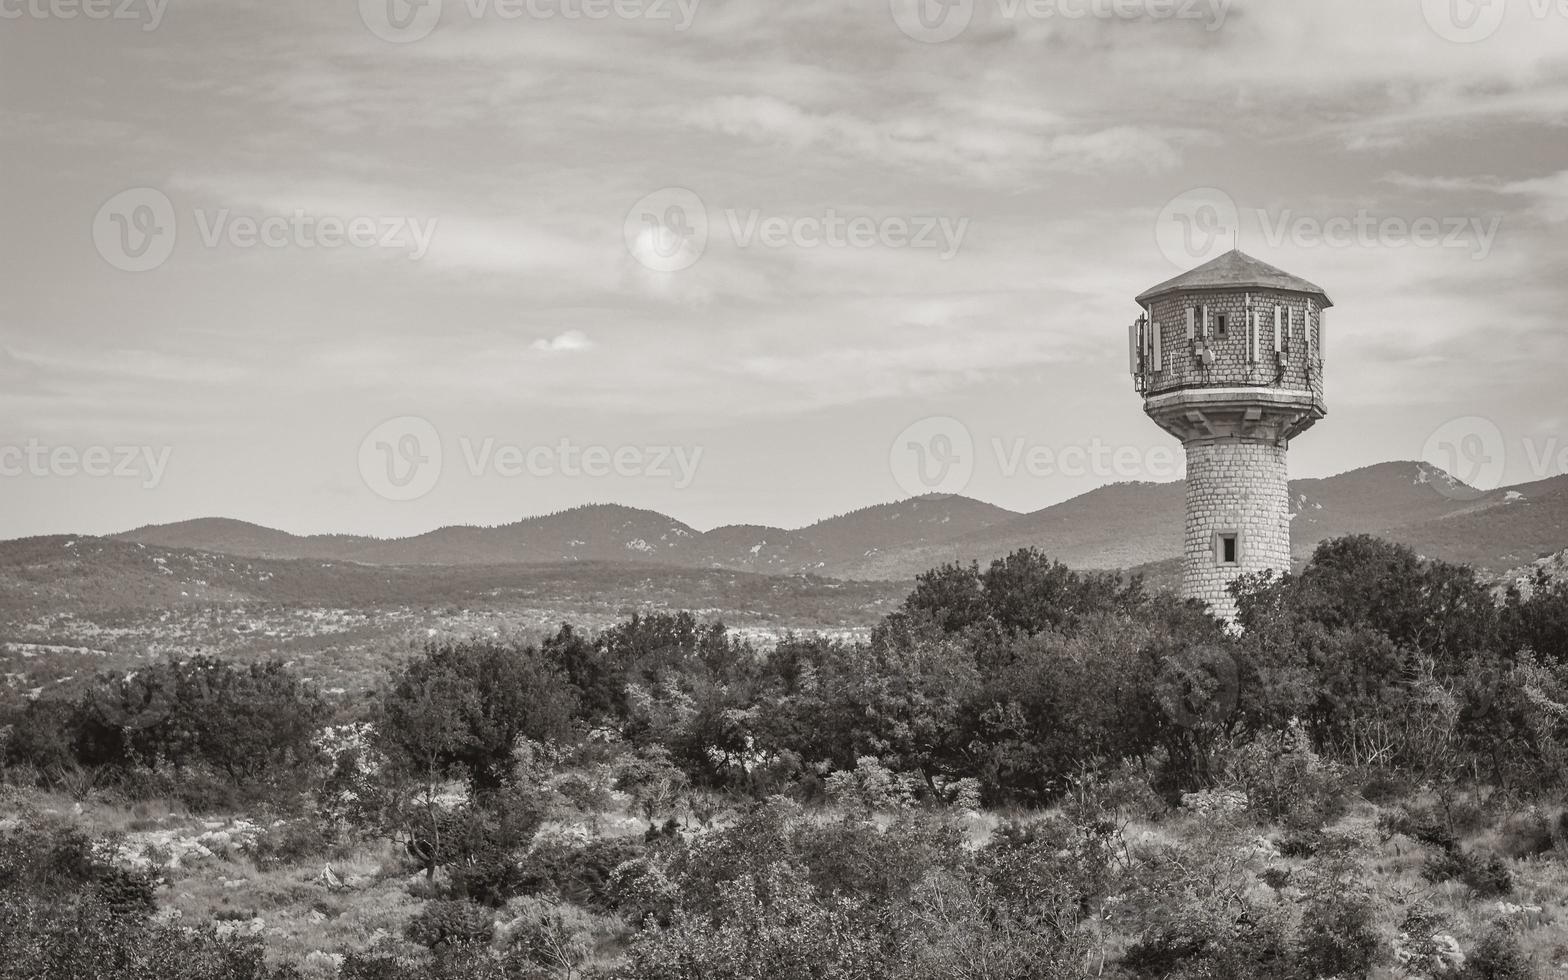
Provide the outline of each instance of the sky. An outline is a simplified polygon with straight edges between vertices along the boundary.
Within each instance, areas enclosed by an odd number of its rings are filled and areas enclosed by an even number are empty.
[[[1234,246],[1323,286],[1335,303],[1325,337],[1327,418],[1291,444],[1291,477],[1322,477],[1380,461],[1426,458],[1483,487],[1542,479],[1568,466],[1568,3],[1539,0],[64,0],[0,0],[0,536],[103,532],[205,516],[230,516],[292,531],[407,535],[449,524],[498,524],[595,501],[657,509],[701,529],[737,522],[788,526],[937,489],[1029,512],[1113,481],[1178,479],[1180,447],[1144,416],[1127,367],[1126,335],[1141,291]]]

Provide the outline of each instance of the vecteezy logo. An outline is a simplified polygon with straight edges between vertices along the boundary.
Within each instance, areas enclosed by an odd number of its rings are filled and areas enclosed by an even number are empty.
[[[891,15],[895,23],[906,36],[924,43],[941,43],[956,38],[969,27],[975,12],[975,0],[890,0]]]
[[[1423,14],[1430,28],[1443,39],[1457,43],[1473,43],[1487,39],[1499,31],[1506,14],[1507,0],[1421,0]]]
[[[1434,476],[1429,482],[1443,496],[1458,500],[1475,499],[1500,486],[1506,471],[1507,446],[1502,432],[1494,422],[1483,417],[1469,416],[1449,420],[1430,434],[1423,448],[1421,459],[1443,470],[1452,480]]]
[[[442,0],[359,0],[360,17],[367,28],[380,39],[393,43],[408,43],[428,37],[436,28],[442,14]]]
[[[677,272],[691,267],[702,257],[709,243],[709,222],[706,207],[699,196],[687,188],[667,187],[643,197],[627,213],[624,224],[624,234],[628,251],[640,264],[656,272]]]
[[[125,190],[110,199],[98,210],[93,223],[93,239],[98,252],[111,266],[126,272],[144,272],[158,268],[170,257],[176,244],[178,232],[173,204],[165,194],[153,188],[142,187]]]
[[[1229,194],[1216,188],[1206,187],[1186,191],[1167,203],[1157,219],[1155,232],[1156,242],[1162,254],[1176,266],[1186,269],[1216,257],[1232,247],[1239,230],[1240,218],[1238,207]]]
[[[967,487],[974,474],[975,454],[972,435],[964,424],[951,417],[931,417],[915,422],[900,433],[890,446],[889,461],[890,471],[898,485],[909,496],[960,493]]]
[[[423,418],[409,416],[388,420],[371,431],[360,445],[358,460],[361,476],[367,486],[378,495],[392,501],[412,501],[427,495],[438,483],[442,467],[442,447],[440,437],[433,425]]]

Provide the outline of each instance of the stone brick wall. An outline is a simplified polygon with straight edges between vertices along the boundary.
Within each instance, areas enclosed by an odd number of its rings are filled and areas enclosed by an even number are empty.
[[[1217,616],[1233,621],[1236,607],[1225,589],[1238,575],[1270,569],[1287,571],[1290,560],[1289,507],[1285,447],[1274,443],[1238,439],[1187,445],[1187,468],[1183,595],[1206,601]],[[1237,564],[1221,564],[1217,550],[1217,534],[1234,532],[1238,535]]]
[[[1184,387],[1215,387],[1253,385],[1269,385],[1313,392],[1322,401],[1321,300],[1292,292],[1262,289],[1210,290],[1179,292],[1157,298],[1151,305],[1151,321],[1159,326],[1162,348],[1161,371],[1152,371],[1152,363],[1146,361],[1145,390],[1149,395]],[[1252,311],[1260,316],[1259,348],[1256,362],[1248,360],[1247,303],[1250,294]],[[1274,349],[1275,306],[1281,307],[1282,341],[1287,363],[1281,371]],[[1187,309],[1195,310],[1195,341],[1187,341]],[[1210,328],[1207,341],[1203,340],[1201,307],[1208,307]],[[1199,352],[1205,345],[1214,353],[1213,365],[1204,368]],[[1309,366],[1303,325],[1312,332],[1312,360]],[[1223,314],[1227,320],[1227,336],[1217,334],[1218,318]]]

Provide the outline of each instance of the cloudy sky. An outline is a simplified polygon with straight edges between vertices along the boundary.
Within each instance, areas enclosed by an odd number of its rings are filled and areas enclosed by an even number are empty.
[[[1168,479],[1170,439],[1144,417],[1126,372],[1125,334],[1139,291],[1238,242],[1245,251],[1323,285],[1336,302],[1327,345],[1329,418],[1292,445],[1292,476],[1323,476],[1379,461],[1455,453],[1478,482],[1517,482],[1561,472],[1568,435],[1568,10],[1537,0],[1137,0],[733,0],[0,0],[0,535],[108,531],[199,516],[228,515],[301,532],[411,533],[450,523],[499,523],[596,500],[658,508],[699,528],[739,522],[794,525],[912,492],[900,446],[962,459],[958,490],[1018,510],[1035,509],[1117,479]]]

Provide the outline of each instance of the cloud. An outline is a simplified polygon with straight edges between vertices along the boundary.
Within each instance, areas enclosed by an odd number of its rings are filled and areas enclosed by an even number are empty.
[[[1421,191],[1433,191],[1454,194],[1486,194],[1525,198],[1538,216],[1551,224],[1568,221],[1568,169],[1541,177],[1514,179],[1505,179],[1490,175],[1457,177],[1451,176],[1426,176],[1395,172],[1385,176],[1385,181],[1398,187]]]
[[[1129,169],[1152,172],[1175,168],[1180,163],[1180,152],[1167,130],[1128,125],[1104,128],[1078,127],[1054,112],[1008,105],[1004,99],[982,111],[969,99],[941,98],[918,111],[892,111],[876,117],[841,110],[815,112],[772,96],[727,96],[709,99],[676,115],[679,122],[701,129],[757,142],[781,144],[796,153],[810,152],[995,182],[1016,179],[1033,171],[1054,170],[1076,172]]]
[[[530,348],[536,351],[553,352],[574,352],[583,351],[593,348],[594,344],[586,334],[578,330],[568,330],[552,338],[535,339]]]

